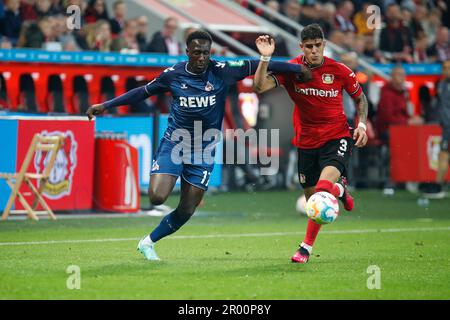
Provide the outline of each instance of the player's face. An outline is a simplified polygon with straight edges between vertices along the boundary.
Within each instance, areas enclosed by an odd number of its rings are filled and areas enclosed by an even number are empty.
[[[207,40],[194,40],[188,45],[190,46],[186,49],[186,53],[189,58],[188,70],[195,73],[202,73],[206,69],[209,64],[211,47],[211,42]]]
[[[325,41],[322,39],[310,39],[312,40],[307,40],[303,41],[300,45],[300,47],[304,53],[306,61],[311,65],[318,65],[322,63],[324,50],[325,46]]]

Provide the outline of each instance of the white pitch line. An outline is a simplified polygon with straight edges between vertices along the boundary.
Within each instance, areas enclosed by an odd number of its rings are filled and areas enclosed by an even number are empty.
[[[410,232],[448,231],[450,231],[450,226],[446,227],[432,227],[410,228],[371,229],[336,230],[322,231],[321,234],[353,234],[376,233],[387,233]],[[36,245],[55,244],[69,244],[90,243],[113,242],[134,241],[138,241],[140,238],[108,238],[104,239],[63,240],[36,241],[20,242],[0,242],[0,246]],[[218,238],[228,238],[251,237],[263,237],[280,236],[301,235],[305,232],[274,232],[272,233],[254,233],[232,234],[222,234],[200,235],[171,236],[166,239],[173,239],[171,240],[182,239],[195,239]]]

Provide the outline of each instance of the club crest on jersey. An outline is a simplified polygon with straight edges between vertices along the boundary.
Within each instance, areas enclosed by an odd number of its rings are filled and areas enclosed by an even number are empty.
[[[205,87],[205,91],[209,91],[207,92],[214,90],[214,86],[208,81]]]
[[[153,160],[152,169],[151,171],[157,171],[159,170],[159,166],[157,160]]]
[[[299,174],[299,177],[300,183],[304,184],[305,182],[306,184],[306,176],[303,174]]]
[[[334,75],[332,74],[322,74],[322,80],[324,84],[332,84],[334,81]]]

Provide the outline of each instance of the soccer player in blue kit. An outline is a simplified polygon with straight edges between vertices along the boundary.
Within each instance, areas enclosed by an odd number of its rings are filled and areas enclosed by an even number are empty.
[[[171,92],[173,98],[167,128],[161,140],[152,166],[149,190],[150,202],[154,205],[159,205],[164,203],[172,191],[179,176],[181,176],[181,192],[179,204],[176,209],[163,218],[159,225],[148,235],[139,241],[138,250],[149,260],[159,260],[154,247],[157,241],[175,232],[190,219],[208,187],[209,180],[214,164],[204,159],[205,149],[215,145],[218,141],[213,141],[204,138],[204,133],[210,129],[221,130],[228,87],[233,84],[255,73],[259,62],[258,60],[248,60],[224,62],[210,60],[210,54],[212,39],[208,32],[197,30],[190,34],[186,40],[188,61],[181,62],[167,69],[146,85],[132,90],[109,101],[91,106],[86,113],[90,119],[110,108],[136,103],[158,93]],[[279,73],[295,73],[299,82],[306,82],[312,77],[309,69],[302,65],[271,61],[268,70]],[[269,61],[273,50],[269,45],[269,36],[261,36],[255,41],[264,61]],[[201,131],[193,129],[201,123]],[[214,157],[214,149],[210,154]],[[187,132],[191,135],[186,139]]]

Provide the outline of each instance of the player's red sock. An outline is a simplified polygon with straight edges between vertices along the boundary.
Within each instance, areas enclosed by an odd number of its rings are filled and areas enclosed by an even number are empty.
[[[306,233],[304,240],[302,244],[306,244],[308,247],[308,251],[311,251],[312,247],[319,232],[321,227],[321,225],[314,222],[313,220],[309,219],[308,221]],[[336,197],[339,197],[340,193],[340,190],[338,186],[330,181],[326,180],[319,180],[315,188],[316,192],[323,191],[328,192],[332,194]]]
[[[337,198],[340,197],[341,190],[340,189],[337,185],[337,184],[330,182],[332,181],[324,180],[319,180],[315,188],[316,192],[323,191],[331,193],[331,194]]]
[[[313,220],[309,219],[308,220],[308,221],[305,238],[304,237],[303,243],[310,247],[311,248],[308,248],[308,251],[312,251],[310,249],[311,249],[320,230],[321,226],[321,225],[314,222]]]

